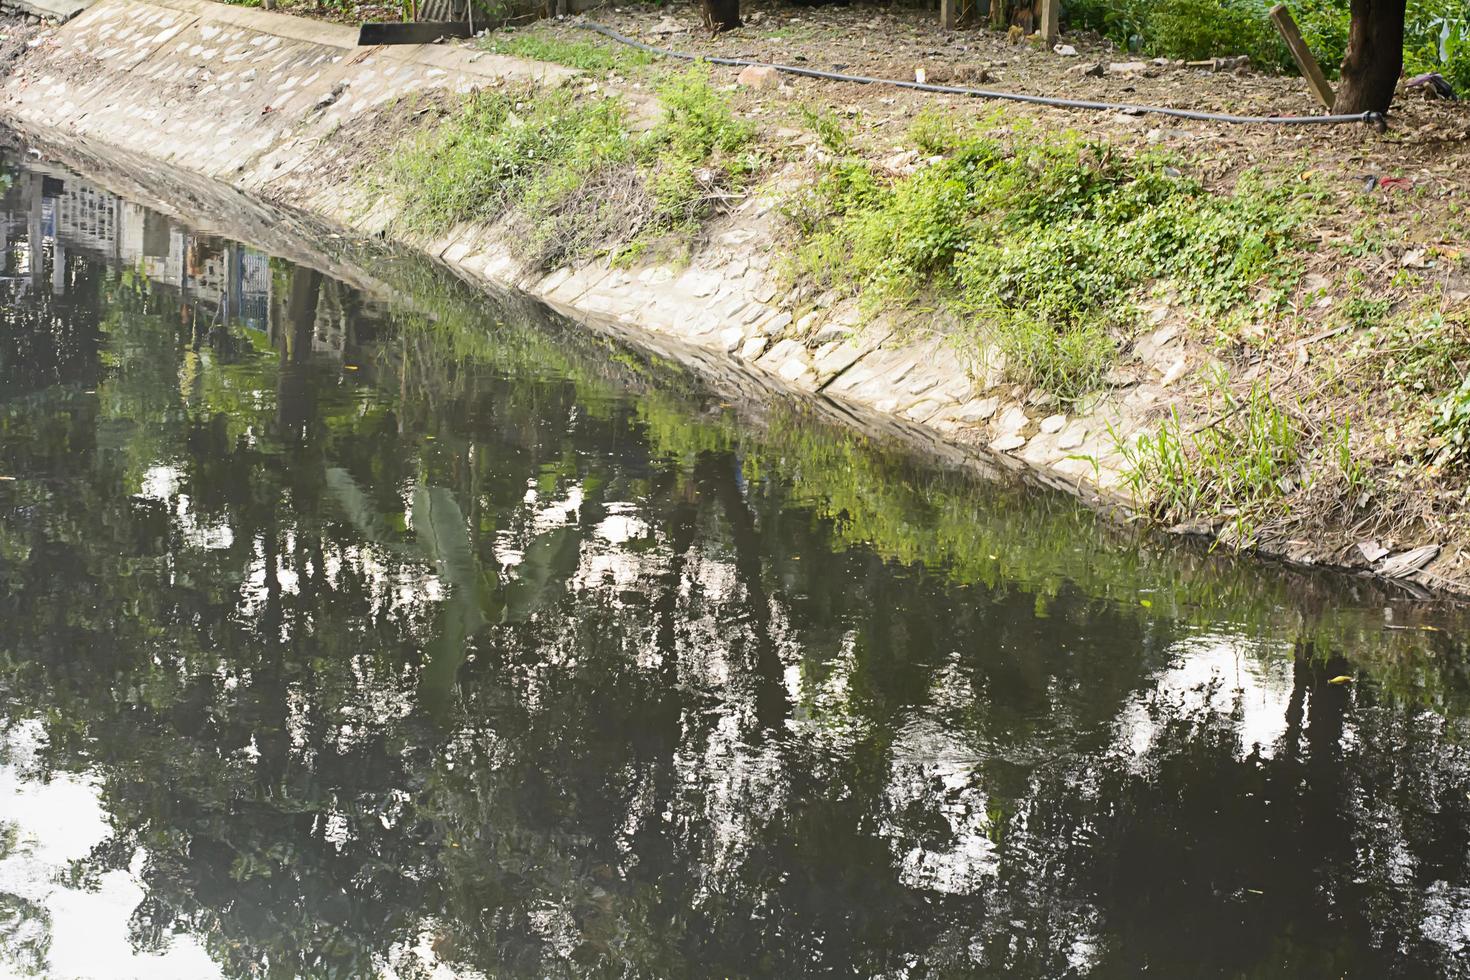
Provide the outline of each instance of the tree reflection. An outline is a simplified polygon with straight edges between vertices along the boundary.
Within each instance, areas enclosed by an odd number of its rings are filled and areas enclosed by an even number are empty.
[[[1160,565],[1129,571],[1074,511],[917,470],[875,448],[778,417],[766,431],[742,436],[698,392],[683,398],[570,346],[545,322],[486,324],[455,339],[423,312],[390,310],[317,273],[277,264],[263,337],[140,277],[81,267],[71,281],[97,304],[95,336],[80,312],[64,331],[91,346],[41,372],[28,355],[5,360],[0,460],[22,479],[0,489],[0,682],[8,728],[38,722],[46,732],[29,774],[92,773],[112,828],[77,876],[133,867],[147,891],[129,926],[139,950],[192,932],[230,976],[426,975],[433,961],[498,976],[1416,976],[1466,970],[1470,785],[1452,672],[1412,690],[1330,683],[1377,654],[1349,646],[1362,618],[1316,647],[1316,629],[1284,630],[1280,602],[1227,603],[1249,584],[1181,565],[1199,609],[1151,613],[1132,597]],[[51,312],[15,318],[14,350],[43,349],[59,328]],[[95,399],[34,399],[70,384],[95,386]],[[1097,554],[1115,577],[1099,585],[1087,566]]]

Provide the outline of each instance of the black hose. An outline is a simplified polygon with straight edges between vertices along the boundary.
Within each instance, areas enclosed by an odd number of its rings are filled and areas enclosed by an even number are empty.
[[[636,40],[595,22],[582,21],[576,26],[598,33],[622,44],[657,55],[688,61],[705,61],[712,64],[735,67],[761,67],[799,76],[845,82],[888,85],[920,91],[1077,109],[1120,111],[1129,114],[1154,114],[1192,120],[1238,124],[1310,125],[1364,123],[1372,125],[1380,131],[1386,130],[1386,119],[1382,113],[1371,111],[1353,114],[1310,116],[1244,116],[1161,107],[1058,98],[965,87],[940,85],[903,80],[875,78],[787,65],[770,64],[743,59],[698,55],[654,46]]]

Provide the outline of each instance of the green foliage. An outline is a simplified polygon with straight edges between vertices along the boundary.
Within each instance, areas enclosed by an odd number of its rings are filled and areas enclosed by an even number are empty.
[[[954,136],[931,118],[918,128],[926,150],[948,147],[950,156],[909,176],[885,181],[868,168],[847,162],[833,167],[787,210],[807,237],[794,262],[797,275],[862,296],[870,304],[907,303],[927,290],[965,314],[971,330],[1004,352],[1009,375],[1071,399],[1096,386],[1114,357],[1114,338],[1136,319],[1134,296],[1157,278],[1167,280],[1207,311],[1221,312],[1243,301],[1251,287],[1263,281],[1284,283],[1296,269],[1292,254],[1302,210],[1289,191],[1247,176],[1230,197],[1211,194],[1160,156],[1126,159],[1107,146],[1067,136],[1044,139],[1017,138],[1009,147],[993,139]]]
[[[1470,375],[1467,375],[1457,388],[1444,397],[1438,404],[1432,426],[1434,433],[1445,441],[1445,460],[1463,464],[1470,456]]]
[[[1242,400],[1220,386],[1225,408],[1213,422],[1187,432],[1176,411],[1151,434],[1141,435],[1135,443],[1122,445],[1128,482],[1137,500],[1150,502],[1158,516],[1182,521],[1203,516],[1232,516],[1236,523],[1236,540],[1243,543],[1250,539],[1253,522],[1272,510],[1292,487],[1302,460],[1302,434],[1292,419],[1276,405],[1266,387],[1256,384]]]
[[[852,151],[851,139],[837,115],[831,111],[822,109],[814,109],[806,105],[800,105],[799,111],[804,123],[815,132],[824,148],[834,154],[843,155]]]
[[[1383,382],[1414,397],[1427,395],[1436,397],[1459,384],[1464,374],[1464,365],[1470,362],[1470,319],[1465,314],[1447,315],[1438,311],[1413,311],[1388,320],[1365,331],[1358,345],[1358,355],[1376,358],[1381,362],[1380,378]]]
[[[1066,6],[1073,28],[1094,30],[1133,50],[1166,57],[1196,59],[1245,53],[1260,67],[1296,71],[1290,55],[1269,21],[1270,0],[1074,0]],[[1405,36],[1406,67],[1411,74],[1438,70],[1462,93],[1470,90],[1470,12],[1460,0],[1409,0]],[[1294,0],[1288,6],[1305,39],[1326,72],[1335,77],[1345,53],[1350,19],[1348,0]]]
[[[653,56],[645,52],[625,46],[599,43],[595,41],[570,40],[538,33],[524,33],[509,31],[488,36],[479,43],[483,49],[494,53],[560,64],[598,74],[630,71],[653,62]]]
[[[959,148],[963,136],[954,113],[937,106],[928,106],[919,112],[910,124],[908,136],[911,142],[926,156],[949,154]]]
[[[650,183],[656,203],[656,224],[666,228],[692,223],[707,215],[712,202],[723,192],[742,190],[745,178],[756,170],[759,162],[749,150],[756,134],[753,123],[735,118],[727,100],[711,86],[708,66],[697,64],[667,81],[658,91],[665,110],[664,118],[651,134],[643,153],[650,162]]]
[[[462,221],[489,221],[512,211],[525,227],[519,248],[532,263],[547,269],[612,241],[628,242],[690,227],[707,217],[718,201],[740,190],[759,162],[751,151],[754,126],[735,117],[725,99],[711,87],[707,68],[699,64],[669,80],[660,91],[665,115],[651,131],[640,136],[631,131],[622,102],[615,98],[580,98],[569,92],[531,89],[474,93],[459,111],[392,158],[389,176],[402,201],[404,220],[417,231],[441,231]]]
[[[443,230],[456,222],[497,218],[514,202],[528,208],[547,204],[602,166],[628,160],[633,148],[621,103],[614,99],[576,100],[565,91],[483,90],[473,93],[457,113],[392,158],[391,175],[405,198],[405,218],[419,230]]]

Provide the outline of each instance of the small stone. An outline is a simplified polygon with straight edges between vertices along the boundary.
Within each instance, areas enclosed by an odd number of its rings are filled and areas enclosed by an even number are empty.
[[[727,351],[735,351],[741,344],[744,338],[744,332],[738,327],[731,327],[720,332],[719,341]]]
[[[1164,388],[1171,385],[1183,375],[1187,369],[1187,362],[1185,358],[1181,357],[1174,361],[1164,374],[1161,384]]]
[[[781,312],[772,317],[760,325],[759,329],[768,334],[773,334],[784,329],[784,328],[792,323],[793,318],[791,312]]]
[[[743,69],[737,77],[737,84],[743,87],[754,89],[758,91],[768,91],[777,89],[781,83],[780,73],[776,69],[769,67],[752,65]]]
[[[1058,437],[1056,445],[1059,450],[1068,451],[1081,446],[1085,440],[1086,434],[1085,426],[1077,424],[1062,432]]]
[[[676,284],[676,288],[686,291],[692,296],[699,298],[710,296],[717,290],[722,279],[718,274],[691,270],[680,277]]]
[[[1018,434],[1014,434],[1001,437],[995,440],[990,444],[990,448],[994,451],[999,452],[1011,452],[1024,446],[1027,442],[1026,438]]]
[[[1079,53],[1074,46],[1066,44],[1058,44],[1053,47],[1053,51],[1057,54],[1064,57],[1076,57]]]
[[[1108,72],[1114,74],[1140,74],[1149,70],[1151,66],[1148,62],[1132,61],[1131,62],[1113,63],[1109,64],[1108,68]]]
[[[996,423],[997,432],[1005,434],[1018,432],[1028,424],[1029,418],[1021,408],[1013,406],[1005,411]]]
[[[1045,434],[1051,434],[1059,431],[1066,425],[1067,418],[1065,414],[1056,414],[1043,419],[1040,425],[1040,431]]]
[[[992,417],[998,409],[999,399],[995,397],[990,397],[972,401],[961,407],[955,416],[962,421],[973,423],[984,421]]]
[[[1086,64],[1074,66],[1068,69],[1068,73],[1078,75],[1084,77],[1103,77],[1106,73],[1106,66],[1100,62],[1098,63]]]
[[[776,373],[782,380],[790,382],[795,381],[810,372],[810,365],[804,357],[794,357],[782,364]]]
[[[767,339],[762,336],[757,336],[746,340],[739,353],[740,358],[747,361],[752,360],[760,356],[766,348],[767,344]]]

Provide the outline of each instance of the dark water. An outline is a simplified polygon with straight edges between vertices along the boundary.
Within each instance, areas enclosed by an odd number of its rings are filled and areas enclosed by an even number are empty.
[[[622,349],[518,304],[480,301],[424,264],[312,241],[340,280],[189,229],[52,169],[7,168],[0,404],[0,972],[54,976],[487,977],[1421,977],[1470,975],[1470,770],[1461,618],[1354,582],[1233,561],[1141,540],[1039,490],[983,483],[777,405],[738,407],[665,361]]]

